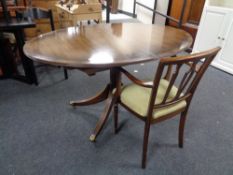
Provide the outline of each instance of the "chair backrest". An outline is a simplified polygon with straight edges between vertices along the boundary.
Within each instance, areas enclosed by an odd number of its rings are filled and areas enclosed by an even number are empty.
[[[16,14],[17,18],[24,18],[33,20],[42,19],[49,19],[50,21],[51,30],[53,31],[55,30],[53,17],[52,10],[50,9],[46,9],[35,7],[31,7],[33,8],[28,8],[27,10],[22,12],[16,11]]]
[[[203,52],[186,56],[175,57],[167,58],[162,59],[159,64],[154,80],[153,85],[148,112],[149,116],[152,116],[153,109],[165,107],[170,105],[174,105],[174,104],[183,100],[186,100],[188,105],[190,104],[191,100],[196,89],[203,75],[212,61],[220,50],[222,48],[219,47]],[[162,101],[158,104],[155,104],[155,100],[156,98],[159,84],[162,78],[168,80],[168,86]],[[171,91],[174,84],[178,89],[174,98],[168,99],[169,95]],[[181,67],[188,67],[188,69],[184,71]]]

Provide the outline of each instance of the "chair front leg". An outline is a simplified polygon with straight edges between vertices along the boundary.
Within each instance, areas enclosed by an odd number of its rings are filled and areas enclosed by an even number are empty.
[[[146,167],[147,152],[148,147],[148,143],[150,128],[150,122],[148,121],[146,121],[144,131],[143,147],[142,160],[142,168],[145,169]]]
[[[179,147],[182,148],[183,148],[183,144],[184,130],[186,118],[188,110],[188,108],[186,108],[185,111],[182,112],[180,117],[179,130]]]

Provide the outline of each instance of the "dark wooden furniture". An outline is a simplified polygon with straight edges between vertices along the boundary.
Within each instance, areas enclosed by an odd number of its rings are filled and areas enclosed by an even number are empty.
[[[170,0],[168,13],[169,15],[170,16],[176,19],[180,19],[179,18],[182,13],[182,8],[183,10],[183,15],[182,24],[182,28],[188,32],[194,37],[195,39],[198,28],[198,27],[203,9],[204,8],[205,0],[187,0],[185,8],[183,8],[183,2],[179,0]],[[177,26],[177,24],[172,21],[169,21],[168,24],[172,26]]]
[[[124,86],[122,89],[117,92],[120,96],[114,105],[115,131],[117,130],[118,112],[118,103],[121,105],[140,119],[145,122],[142,159],[142,168],[146,168],[146,162],[149,133],[151,125],[174,117],[178,114],[181,114],[179,128],[179,147],[183,148],[183,142],[184,128],[187,114],[192,99],[199,82],[211,62],[219,51],[219,47],[214,49],[200,53],[186,56],[174,57],[161,59],[156,72],[154,80],[150,82],[144,82],[138,79],[122,68],[119,70],[128,77],[134,84]],[[184,66],[188,66],[185,71],[181,71]]]
[[[12,48],[9,39],[8,39],[1,37],[1,33],[0,36],[0,69],[0,78],[2,79],[10,77],[12,77],[18,73],[17,67],[14,59],[15,59],[13,54],[12,52]]]
[[[27,20],[18,20],[15,18],[11,18],[10,21],[6,21],[5,19],[1,19],[0,22],[0,32],[10,32],[14,33],[19,51],[20,56],[22,61],[23,69],[24,67],[25,76],[23,75],[15,75],[11,78],[14,78],[30,84],[37,84],[37,80],[34,67],[32,60],[28,59],[25,55],[23,51],[24,41],[25,43],[23,30],[26,28],[30,28],[35,27],[35,23],[33,21]]]
[[[28,6],[33,7],[41,8],[46,9],[51,9],[52,11],[55,29],[57,29],[63,27],[59,20],[59,15],[57,11],[57,9],[55,5],[58,1],[58,0],[32,0],[28,1]],[[26,39],[27,38],[30,38],[35,37],[41,34],[42,33],[46,33],[51,31],[51,28],[50,21],[46,19],[42,19],[40,20],[36,20],[36,27],[24,30]],[[64,23],[68,22],[67,23],[70,21],[66,18],[64,18],[63,21]]]
[[[90,139],[94,141],[100,132],[108,118],[110,112],[117,97],[112,92],[113,89],[120,86],[120,67],[122,66],[149,61],[158,60],[162,58],[174,55],[188,48],[192,42],[192,37],[187,33],[181,30],[170,27],[132,23],[125,23],[121,24],[101,24],[93,26],[82,26],[81,28],[73,27],[45,34],[32,40],[27,42],[24,48],[24,51],[27,56],[33,60],[52,65],[75,68],[85,72],[90,75],[92,75],[97,72],[109,69],[110,71],[110,81],[104,90],[97,95],[89,99],[81,101],[72,101],[69,103],[73,106],[78,106],[89,105],[106,100],[106,105],[104,110]]]
[[[7,7],[7,12],[8,11],[10,11],[8,12],[13,13],[17,10],[24,10],[26,7],[26,0],[21,1],[23,2],[19,2],[16,0],[1,0],[2,6],[1,8],[0,6],[0,13],[5,11],[6,9],[3,8],[5,8],[4,6],[4,2]]]
[[[18,5],[16,0],[16,7],[12,9],[9,9],[5,0],[1,0],[1,4],[2,8],[1,9],[3,13],[3,17],[0,18],[0,32],[10,32],[14,33],[19,51],[20,56],[22,61],[23,68],[25,73],[25,75],[19,75],[14,72],[13,73],[8,75],[7,77],[14,78],[21,81],[31,84],[37,84],[37,78],[35,72],[35,71],[32,60],[28,59],[24,54],[23,50],[24,40],[24,35],[23,30],[26,28],[30,28],[35,27],[35,23],[29,20],[20,20],[11,17],[11,10],[17,9]],[[26,1],[24,1],[24,6],[26,5]],[[2,59],[7,59],[5,58],[4,58]]]
[[[17,18],[22,19],[34,20],[45,19],[49,19],[51,28],[51,31],[54,31],[55,30],[53,17],[52,12],[52,10],[48,9],[39,8],[31,7],[33,8],[29,8],[25,11],[21,12],[16,12],[16,14]],[[64,69],[64,75],[65,79],[68,79],[68,74],[66,69],[64,67],[63,71]]]

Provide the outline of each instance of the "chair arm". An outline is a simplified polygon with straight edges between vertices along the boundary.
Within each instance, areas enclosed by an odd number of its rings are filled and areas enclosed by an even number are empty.
[[[134,76],[124,69],[122,68],[120,68],[120,73],[121,71],[124,75],[125,74],[126,77],[133,82],[138,85],[141,86],[148,88],[153,88],[153,82],[145,82],[140,80]]]

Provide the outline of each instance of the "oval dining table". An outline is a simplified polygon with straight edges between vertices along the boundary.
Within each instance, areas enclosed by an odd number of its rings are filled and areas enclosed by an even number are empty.
[[[90,75],[93,75],[99,71],[110,70],[110,80],[105,89],[93,97],[80,101],[71,101],[69,105],[76,106],[82,106],[94,104],[106,100],[105,108],[100,117],[93,132],[90,137],[90,141],[95,141],[106,122],[115,102],[119,96],[121,84],[121,77],[120,68],[123,66],[145,62],[158,60],[167,57],[173,56],[189,48],[192,43],[192,38],[190,34],[180,29],[167,26],[143,24],[139,23],[118,23],[116,24],[100,24],[92,26],[88,26],[72,27],[55,31],[41,35],[29,41],[27,41],[24,47],[24,52],[26,56],[35,61],[51,65],[59,66],[78,69]]]

